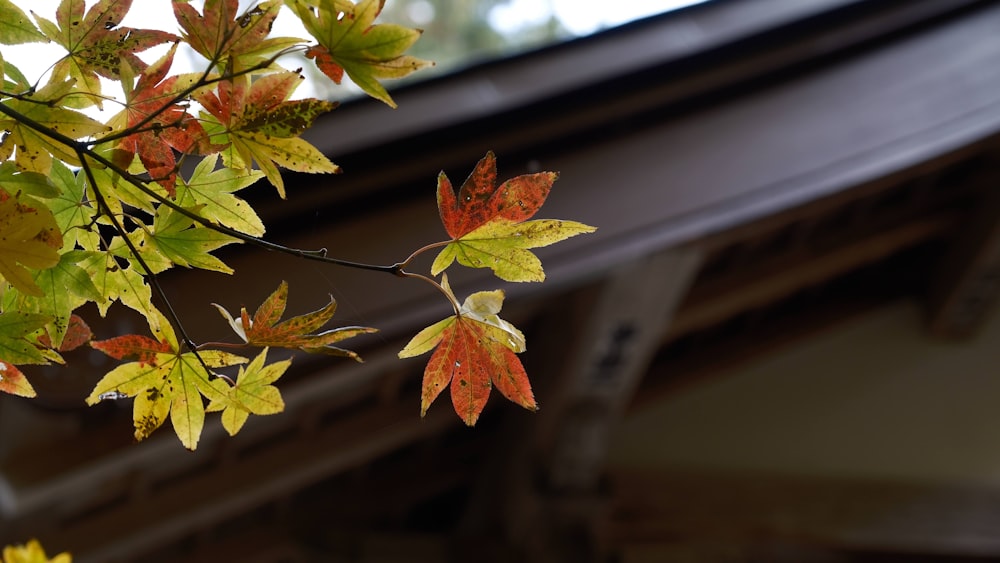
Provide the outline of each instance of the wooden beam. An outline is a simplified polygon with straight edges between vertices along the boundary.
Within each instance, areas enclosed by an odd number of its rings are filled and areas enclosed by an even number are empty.
[[[928,299],[930,329],[934,334],[949,338],[969,337],[983,324],[1000,294],[1000,192],[994,187],[977,208],[961,233],[957,236],[939,268]]]
[[[561,352],[564,363],[561,389],[548,401],[555,402],[556,416],[548,421],[547,435],[539,435],[540,451],[546,452],[543,463],[548,488],[559,491],[593,492],[597,489],[603,469],[611,427],[625,409],[657,349],[677,307],[687,293],[702,260],[702,253],[696,249],[686,248],[666,251],[656,255],[639,259],[616,270],[605,283],[595,306],[567,353]]]
[[[842,552],[901,554],[947,557],[1000,557],[1000,539],[995,532],[1000,526],[1000,489],[982,484],[911,482],[854,477],[837,478],[736,471],[722,469],[682,470],[675,468],[635,469],[613,468],[610,475],[614,494],[607,542],[618,553],[637,546],[689,547],[725,545],[740,549],[745,557],[776,546]]]

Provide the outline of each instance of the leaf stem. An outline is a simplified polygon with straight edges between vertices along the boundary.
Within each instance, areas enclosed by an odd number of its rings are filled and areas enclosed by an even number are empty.
[[[415,258],[422,253],[436,248],[440,248],[446,246],[452,242],[451,240],[447,241],[440,241],[426,245],[416,250],[408,256],[405,260],[394,265],[401,271]]]
[[[400,270],[398,275],[401,277],[420,279],[430,284],[443,294],[452,306],[455,314],[459,316],[461,307],[455,298],[453,294],[446,290],[442,285],[432,278],[426,275],[408,272]]]

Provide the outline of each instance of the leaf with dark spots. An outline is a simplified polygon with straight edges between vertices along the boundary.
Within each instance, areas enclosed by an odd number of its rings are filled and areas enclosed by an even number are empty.
[[[95,4],[84,14],[84,1],[70,0],[61,3],[56,15],[56,23],[35,15],[43,35],[67,49],[68,54],[53,67],[51,80],[57,82],[70,78],[76,80],[76,90],[89,95],[85,98],[89,104],[102,105],[101,88],[98,76],[114,80],[121,79],[122,64],[126,64],[134,73],[142,72],[148,66],[135,54],[161,44],[179,41],[179,36],[159,30],[118,27],[132,6],[132,0],[101,0]]]
[[[125,90],[126,106],[124,111],[109,122],[120,128],[136,131],[119,141],[115,159],[120,166],[127,168],[136,153],[152,179],[164,187],[170,196],[174,196],[177,173],[176,151],[192,154],[208,152],[211,148],[201,124],[187,112],[187,108],[174,102],[177,95],[196,81],[196,74],[167,76],[177,48],[174,44],[166,54],[140,74],[134,88],[128,83]]]
[[[557,176],[553,171],[518,176],[496,186],[496,164],[494,154],[490,151],[476,166],[456,195],[451,183],[443,172],[438,176],[437,198],[440,215],[445,228],[452,240],[439,254],[432,265],[432,275],[438,275],[454,261],[472,268],[489,268],[500,278],[507,281],[543,281],[545,276],[540,260],[528,249],[547,246],[574,236],[595,231],[594,227],[573,221],[545,220],[525,221],[536,213],[544,203]]]
[[[281,166],[295,171],[313,173],[335,173],[340,169],[313,146],[298,137],[319,116],[334,109],[337,103],[313,99],[288,101],[289,97],[301,81],[301,76],[293,72],[278,72],[261,77],[249,85],[245,77],[220,82],[216,90],[199,92],[194,97],[206,109],[205,120],[216,122],[212,134],[212,142],[225,147],[229,154],[228,165],[249,169],[254,161],[283,198],[285,194],[283,181],[277,167]]]
[[[91,342],[90,346],[118,360],[135,360],[141,363],[155,365],[158,354],[170,353],[171,349],[169,343],[157,341],[145,336],[132,334],[124,335],[105,340]]]
[[[456,412],[468,426],[474,425],[487,402],[491,390],[494,385],[505,397],[529,410],[538,410],[525,369],[516,354],[524,350],[524,336],[514,326],[498,317],[503,299],[503,292],[496,290],[474,293],[466,299],[457,315],[451,316],[420,331],[398,354],[400,358],[413,357],[434,350],[425,369],[422,383],[421,416],[425,415],[430,405],[446,387],[450,387],[452,403]],[[445,290],[451,292],[446,277],[442,283]]]
[[[202,396],[218,401],[224,396],[212,383],[216,375],[209,369],[244,364],[247,358],[218,350],[207,350],[182,352],[175,334],[167,321],[159,311],[153,309],[150,315],[150,329],[155,338],[138,335],[128,335],[97,342],[91,342],[91,346],[119,359],[135,358],[139,361],[122,364],[107,373],[96,385],[86,400],[87,404],[94,405],[104,400],[134,397],[133,418],[136,440],[142,440],[150,436],[169,416],[175,433],[185,447],[195,450],[203,430],[205,407]]]

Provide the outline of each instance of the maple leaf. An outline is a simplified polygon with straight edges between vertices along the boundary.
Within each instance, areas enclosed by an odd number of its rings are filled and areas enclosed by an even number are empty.
[[[16,545],[6,546],[3,550],[3,563],[71,563],[71,556],[67,553],[62,553],[50,559],[49,559],[40,543],[36,540],[32,539],[25,545]]]
[[[0,359],[0,392],[28,398],[32,398],[36,396],[36,392],[22,372],[14,365]]]
[[[51,318],[45,327],[48,336],[52,340],[45,346],[58,348],[62,346],[63,340],[70,326],[73,311],[88,301],[99,302],[105,300],[94,285],[88,272],[79,266],[78,262],[87,255],[84,251],[70,251],[60,256],[60,260],[55,266],[34,273],[33,280],[44,294],[39,296],[25,295],[12,291],[9,296],[5,296],[5,302],[12,301],[17,310],[43,314]]]
[[[43,35],[67,49],[68,54],[53,67],[51,81],[60,82],[68,77],[75,80],[78,90],[86,94],[88,102],[101,107],[101,88],[99,76],[113,80],[121,79],[121,65],[126,64],[135,72],[142,72],[147,65],[134,54],[161,44],[179,41],[180,37],[160,30],[140,29],[118,26],[131,7],[132,0],[100,0],[84,14],[85,0],[63,0],[57,9],[55,23],[33,13]]]
[[[213,222],[253,236],[262,236],[265,231],[264,224],[248,203],[232,194],[255,183],[264,174],[259,171],[250,171],[227,168],[216,169],[219,155],[211,155],[204,158],[195,168],[190,179],[184,182],[178,187],[176,200],[179,205],[194,209],[198,215]]]
[[[11,194],[21,194],[39,198],[52,198],[60,196],[60,189],[53,184],[46,175],[29,171],[20,171],[13,161],[0,162],[0,188],[7,194],[0,197],[5,199]]]
[[[48,42],[46,38],[31,22],[23,11],[9,0],[0,0],[0,43],[9,45],[33,42]]]
[[[494,385],[508,399],[530,410],[538,410],[525,369],[516,354],[525,350],[524,334],[499,317],[504,295],[501,290],[475,292],[467,298],[457,314],[442,320],[420,331],[398,354],[400,358],[414,357],[434,349],[424,372],[421,397],[421,416],[425,415],[430,405],[449,384],[453,407],[462,420],[471,427],[475,424],[488,399],[491,389]],[[442,285],[447,293],[452,294],[445,275]]]
[[[327,323],[335,313],[336,301],[331,297],[329,304],[319,310],[279,322],[287,304],[288,286],[283,280],[278,288],[259,306],[251,320],[246,308],[242,308],[239,320],[235,319],[220,305],[213,304],[220,312],[240,338],[249,345],[267,347],[297,348],[306,352],[348,357],[360,362],[361,358],[355,352],[332,346],[337,342],[355,336],[377,332],[377,329],[365,327],[344,327],[311,334]]]
[[[239,432],[250,414],[263,415],[275,414],[284,411],[284,403],[278,389],[271,384],[281,377],[290,364],[290,359],[265,365],[268,348],[264,348],[259,355],[245,367],[240,367],[235,385],[231,386],[219,378],[212,383],[225,398],[213,400],[206,409],[207,412],[223,411],[221,418],[224,428],[232,436]]]
[[[212,256],[210,252],[225,245],[241,241],[207,227],[196,226],[191,218],[162,205],[157,210],[152,229],[144,231],[145,248],[149,251],[154,251],[171,263],[186,267],[193,267],[227,273],[233,273],[232,269],[216,257]],[[147,265],[155,270],[158,269],[147,260]]]
[[[525,221],[535,214],[542,205],[558,175],[552,171],[522,175],[508,180],[496,187],[496,165],[494,153],[488,152],[461,186],[457,198],[451,183],[443,171],[438,175],[437,198],[441,218],[447,232],[453,238],[438,255],[432,265],[432,275],[443,272],[455,260],[466,266],[476,268],[489,268],[500,278],[507,281],[542,281],[546,277],[540,261],[529,249],[547,246],[580,234],[594,232],[596,228],[575,221],[543,220]]]
[[[142,274],[131,263],[122,268],[113,252],[83,252],[79,264],[89,275],[95,287],[105,299],[96,303],[99,314],[105,316],[111,304],[117,301],[143,315],[151,325],[157,323],[159,318],[154,312],[155,310],[151,303],[152,299],[152,291]]]
[[[33,333],[45,326],[52,318],[41,314],[17,311],[4,311],[0,316],[0,356],[7,364],[47,364],[49,360],[30,338]]]
[[[75,140],[110,131],[109,127],[79,112],[59,106],[73,89],[73,79],[62,82],[52,82],[30,95],[17,99],[6,100],[1,103],[37,124]],[[48,175],[52,166],[53,157],[69,165],[80,166],[81,162],[73,148],[36,130],[17,119],[5,116],[0,119],[0,129],[8,132],[0,141],[0,161],[6,160],[15,154],[15,162],[20,169]]]
[[[68,322],[63,332],[61,342],[53,343],[52,338],[48,331],[42,334],[38,338],[38,343],[42,346],[49,348],[55,347],[60,352],[66,352],[74,350],[85,344],[91,340],[93,336],[92,331],[84,320],[76,314],[72,314],[69,318]]]
[[[319,2],[303,0],[287,0],[286,2],[300,18],[306,29],[319,43],[306,51],[307,56],[314,59],[319,69],[337,84],[341,82],[344,73],[366,93],[395,109],[396,105],[378,79],[400,78],[434,63],[402,54],[419,39],[422,31],[393,24],[373,24],[384,5],[384,0],[362,0],[357,6],[350,2]]]
[[[340,169],[313,146],[298,136],[309,128],[318,116],[334,109],[337,103],[314,99],[287,100],[303,77],[295,72],[277,72],[258,78],[248,85],[248,79],[244,77],[220,82],[216,91],[199,91],[193,95],[209,114],[201,114],[210,123],[205,127],[213,144],[228,147],[223,155],[227,165],[247,169],[255,161],[281,197],[285,197],[284,185],[277,166],[301,172],[314,173],[335,173]]]
[[[39,270],[54,267],[60,259],[57,249],[63,245],[56,222],[50,211],[42,205],[31,207],[21,203],[15,198],[8,198],[0,202],[0,276],[22,293],[27,295],[40,296],[44,294],[42,290],[34,280],[28,268]]]
[[[215,376],[207,368],[218,368],[246,363],[246,358],[218,350],[182,352],[174,332],[162,314],[154,309],[152,313],[156,322],[150,322],[150,329],[155,338],[138,335],[125,335],[102,341],[91,341],[90,346],[118,359],[133,359],[137,361],[120,365],[109,372],[100,380],[86,400],[87,404],[94,405],[104,400],[134,397],[133,418],[136,440],[142,440],[150,436],[169,416],[176,434],[184,446],[191,450],[196,449],[204,424],[205,407],[202,396],[215,400],[223,399],[222,393],[210,383]]]
[[[167,77],[176,49],[175,43],[166,54],[151,65],[140,75],[135,87],[131,88],[130,79],[122,78],[125,87],[126,109],[109,121],[109,125],[121,125],[122,129],[138,128],[136,132],[121,139],[118,143],[119,152],[114,160],[121,166],[126,169],[136,153],[152,179],[165,188],[171,197],[175,196],[176,170],[177,166],[174,151],[182,153],[204,153],[209,149],[205,133],[200,123],[181,106],[173,102],[179,93],[195,83],[200,74],[175,75]]]
[[[303,42],[296,38],[268,38],[273,22],[281,7],[281,0],[269,0],[256,5],[242,14],[238,14],[238,0],[206,0],[202,14],[184,0],[173,0],[173,8],[175,17],[185,33],[185,39],[194,50],[213,63],[220,71],[233,74],[258,66],[273,54],[285,48]]]
[[[99,234],[92,228],[96,211],[85,198],[86,185],[82,176],[78,178],[69,168],[59,161],[54,161],[49,178],[58,191],[54,196],[45,198],[44,202],[52,213],[59,230],[63,235],[63,249],[73,249],[79,245],[88,250],[97,250],[99,243]]]

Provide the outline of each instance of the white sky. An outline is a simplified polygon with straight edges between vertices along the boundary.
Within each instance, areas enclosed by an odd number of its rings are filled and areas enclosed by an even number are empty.
[[[707,0],[570,0],[510,0],[507,4],[496,6],[489,15],[490,23],[501,32],[514,32],[526,26],[543,22],[554,14],[573,35],[585,35],[603,29],[662,12],[700,3]],[[3,57],[19,68],[30,81],[35,81],[48,70],[46,65],[57,61],[65,52],[55,44],[30,44],[22,46],[3,46]],[[122,24],[130,27],[163,29],[176,33],[177,27],[170,1],[134,0],[132,8]],[[17,5],[54,21],[59,0],[14,0]],[[281,14],[276,20],[273,33],[278,36],[308,37],[298,21],[288,14]],[[189,72],[203,69],[200,57],[182,46],[175,58],[172,72]],[[325,97],[330,93],[311,90],[311,85],[318,81],[306,81],[296,92],[295,97]],[[138,54],[144,60],[151,63],[167,49],[163,46]],[[308,72],[312,67],[299,61],[288,63],[286,67],[303,66]],[[243,8],[253,3],[249,0],[239,0]],[[88,9],[97,0],[87,0]]]
[[[490,21],[498,30],[511,32],[525,26],[544,22],[552,15],[556,16],[569,31],[575,35],[585,35],[599,30],[663,12],[701,3],[707,0],[616,0],[612,2],[605,0],[510,0],[508,4],[498,6],[490,12]]]

